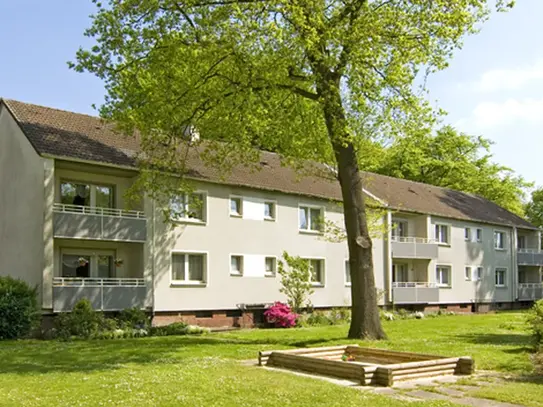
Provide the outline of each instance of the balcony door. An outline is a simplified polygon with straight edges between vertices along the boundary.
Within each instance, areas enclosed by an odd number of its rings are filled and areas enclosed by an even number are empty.
[[[115,266],[115,251],[111,250],[67,249],[61,249],[61,268],[60,266],[61,277],[84,278],[114,278],[116,273]]]
[[[62,181],[60,188],[60,196],[62,204],[92,207],[107,208],[114,208],[114,190],[113,186],[101,185],[67,181]]]
[[[409,281],[408,276],[408,268],[407,264],[393,264],[392,269],[392,274],[393,282],[396,283],[403,282],[407,282]]]
[[[401,238],[404,238],[408,236],[408,222],[404,220],[393,220],[392,223],[392,228],[391,232],[392,240],[395,241],[400,241],[404,240]]]

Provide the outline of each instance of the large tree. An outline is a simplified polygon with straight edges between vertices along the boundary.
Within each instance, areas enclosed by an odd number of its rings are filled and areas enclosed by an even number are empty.
[[[430,126],[434,116],[413,84],[420,74],[445,68],[454,49],[460,46],[464,35],[475,31],[477,24],[488,16],[489,8],[506,6],[504,0],[184,0],[110,0],[106,7],[100,4],[86,35],[95,39],[96,47],[77,52],[76,70],[93,72],[106,82],[107,97],[100,114],[117,122],[126,132],[138,128],[143,152],[140,158],[143,179],[148,176],[147,191],[165,194],[177,188],[170,182],[162,184],[154,170],[166,168],[184,178],[185,164],[179,151],[188,128],[195,128],[206,141],[206,160],[224,165],[259,161],[254,145],[280,152],[290,165],[310,158],[336,167],[335,174],[341,186],[352,282],[352,319],[349,338],[385,338],[379,318],[373,269],[372,244],[368,231],[364,198],[358,160],[370,138],[395,135]]]
[[[531,200],[526,204],[525,209],[527,219],[534,225],[540,228],[543,228],[543,188],[540,187],[531,192]]]
[[[480,136],[471,136],[460,132],[449,126],[444,126],[434,134],[427,132],[420,132],[396,139],[390,147],[381,151],[380,160],[374,163],[372,169],[378,173],[462,191],[479,195],[521,216],[525,213],[523,201],[526,189],[532,185],[524,180],[521,176],[515,175],[511,169],[493,162],[490,152],[491,141]]]

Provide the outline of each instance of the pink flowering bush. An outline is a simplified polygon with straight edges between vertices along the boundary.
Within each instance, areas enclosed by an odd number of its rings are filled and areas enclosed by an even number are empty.
[[[274,305],[267,309],[264,313],[267,322],[273,324],[277,328],[290,328],[295,326],[298,315],[292,311],[290,307],[286,304],[279,302],[275,302]]]

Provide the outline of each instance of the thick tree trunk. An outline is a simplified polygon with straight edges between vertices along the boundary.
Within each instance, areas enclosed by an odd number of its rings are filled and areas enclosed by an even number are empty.
[[[326,123],[338,166],[338,176],[341,187],[344,209],[344,218],[348,244],[351,279],[352,311],[351,323],[348,338],[378,339],[386,339],[380,320],[373,268],[372,249],[372,243],[368,228],[363,190],[363,184],[353,143],[349,138],[348,128],[339,88],[339,79],[334,78],[322,86],[323,107]]]

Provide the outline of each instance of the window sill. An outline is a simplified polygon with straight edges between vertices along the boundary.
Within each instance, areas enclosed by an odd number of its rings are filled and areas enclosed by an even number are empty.
[[[495,285],[495,288],[502,289],[506,289],[509,288],[505,285]]]
[[[452,286],[450,285],[441,285],[437,284],[437,287],[440,289],[452,289]]]
[[[322,283],[312,283],[311,285],[313,286],[311,287],[322,288],[326,286]]]
[[[504,248],[496,248],[495,246],[495,251],[505,252],[508,251]]]
[[[173,281],[170,283],[170,287],[206,287],[208,283],[204,282],[200,282],[182,281]]]
[[[267,278],[275,278],[276,276],[275,272],[274,274],[265,274],[264,277]]]
[[[275,222],[276,220],[275,218],[269,217],[264,217],[264,220],[270,222]]]
[[[345,283],[345,287],[351,287],[352,285],[352,283]]]
[[[242,218],[243,215],[241,214],[234,213],[230,213],[230,217],[235,218]]]
[[[205,226],[207,223],[207,222],[203,220],[193,219],[172,219],[173,222],[177,224],[184,224],[201,225]]]
[[[243,275],[243,273],[235,273],[231,272],[230,275],[232,277],[242,277]]]
[[[316,235],[321,235],[324,233],[321,231],[309,230],[299,229],[299,233],[301,234]]]
[[[450,243],[438,242],[437,242],[439,246],[446,247],[451,247],[451,244]]]

